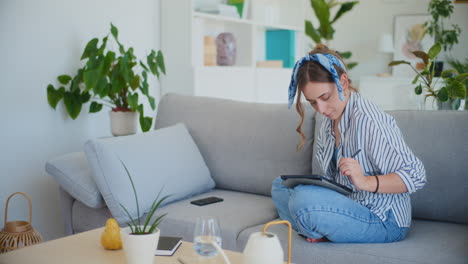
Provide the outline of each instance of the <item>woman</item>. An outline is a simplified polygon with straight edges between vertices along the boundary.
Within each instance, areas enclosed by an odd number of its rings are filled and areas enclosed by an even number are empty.
[[[376,105],[364,98],[352,87],[343,62],[339,55],[320,44],[308,55],[299,60],[294,68],[289,91],[289,108],[292,104],[297,90],[296,108],[301,118],[297,131],[302,138],[298,150],[304,145],[305,137],[301,129],[304,118],[304,111],[300,100],[303,95],[316,111],[325,116],[317,141],[318,148],[317,159],[326,176],[353,189],[353,193],[348,197],[326,188],[312,185],[300,185],[291,190],[283,185],[280,177],[274,180],[272,188],[272,197],[280,217],[291,222],[294,228],[310,242],[330,241],[335,242],[377,243],[398,241],[403,239],[407,233],[411,222],[411,207],[409,194],[423,187],[426,181],[424,166],[404,142],[403,137],[393,118],[379,109]]]

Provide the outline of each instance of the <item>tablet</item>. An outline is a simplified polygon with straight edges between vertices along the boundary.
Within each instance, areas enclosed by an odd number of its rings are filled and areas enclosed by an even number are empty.
[[[353,192],[352,189],[324,176],[318,175],[282,175],[280,179],[284,180],[283,185],[284,185],[290,188],[293,188],[300,184],[307,185],[315,185],[320,186],[331,189],[340,193],[344,195],[349,195]]]

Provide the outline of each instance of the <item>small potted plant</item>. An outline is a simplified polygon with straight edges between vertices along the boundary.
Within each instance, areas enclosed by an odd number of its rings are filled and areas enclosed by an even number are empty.
[[[152,204],[148,212],[145,220],[143,224],[141,223],[140,218],[134,219],[126,208],[121,203],[120,205],[128,216],[130,220],[127,228],[123,228],[121,232],[122,234],[123,247],[127,260],[127,264],[148,264],[153,263],[155,251],[156,251],[160,235],[160,231],[158,227],[162,220],[167,214],[163,214],[152,220],[152,217],[160,206],[169,196],[165,196],[159,199],[162,190],[161,190]],[[125,164],[121,161],[122,164],[125,169],[130,181],[133,191],[135,199],[137,212],[137,217],[139,217],[140,213],[139,203],[135,186],[131,176]]]
[[[90,102],[89,113],[95,113],[100,111],[104,105],[111,108],[111,122],[112,134],[116,136],[136,133],[136,126],[138,118],[143,132],[147,131],[151,128],[152,118],[144,116],[143,106],[140,102],[140,97],[145,95],[153,111],[155,107],[155,99],[149,93],[148,75],[151,74],[159,78],[161,72],[165,75],[165,67],[163,55],[161,51],[156,52],[152,49],[145,62],[136,58],[133,47],[126,49],[118,39],[118,30],[112,23],[110,33],[118,47],[118,53],[107,48],[109,33],[103,38],[99,46],[99,38],[94,38],[88,42],[80,59],[86,64],[76,72],[76,76],[64,75],[58,76],[59,87],[55,88],[52,84],[48,84],[47,91],[48,103],[54,109],[62,99],[69,115],[73,120],[78,117],[84,104]]]
[[[454,8],[453,4],[451,0],[431,0],[429,3],[428,10],[432,17],[432,21],[428,21],[423,25],[427,28],[427,32],[432,38],[433,36],[435,42],[441,43],[444,51],[449,51],[452,49],[453,45],[458,43],[458,38],[461,32],[461,30],[459,26],[453,23],[451,29],[446,29],[444,26],[444,22],[449,19],[452,13]],[[443,61],[437,61],[435,67],[435,76],[439,77],[443,69]]]
[[[460,99],[464,99],[466,96],[466,88],[464,82],[468,77],[468,73],[459,74],[455,71],[451,70],[442,72],[441,79],[435,79],[435,63],[437,55],[439,54],[442,48],[441,43],[437,43],[430,48],[427,54],[425,51],[417,51],[411,52],[418,58],[422,59],[424,67],[422,71],[420,72],[413,67],[410,62],[404,61],[392,61],[389,65],[390,67],[405,64],[409,65],[414,71],[416,75],[412,83],[417,85],[414,90],[417,95],[422,94],[425,90],[425,98],[424,103],[428,97],[434,97],[437,102],[438,109],[449,109],[456,110],[460,105]],[[438,81],[443,80],[444,84],[440,89],[436,89]]]

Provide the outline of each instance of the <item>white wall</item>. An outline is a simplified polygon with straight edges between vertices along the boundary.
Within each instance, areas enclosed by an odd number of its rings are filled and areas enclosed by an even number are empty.
[[[393,34],[393,24],[395,15],[409,14],[428,14],[427,9],[429,0],[360,0],[360,3],[355,6],[353,10],[341,17],[334,25],[335,31],[334,40],[331,42],[330,47],[338,50],[348,50],[353,52],[352,60],[356,61],[360,64],[349,73],[356,84],[360,76],[371,75],[390,71],[386,66],[393,56],[389,54],[382,54],[377,51],[379,38],[382,33],[388,33]],[[451,52],[456,58],[468,58],[468,4],[454,4],[454,12],[450,21],[448,24],[457,24],[462,28],[462,33],[459,39],[459,44],[455,46]],[[312,16],[313,12],[312,8],[308,6],[309,11],[308,15]],[[316,20],[312,19],[315,27],[319,26]],[[335,15],[337,8],[331,12]]]
[[[86,140],[93,137],[110,136],[107,108],[97,114],[87,114],[87,106],[77,120],[72,120],[66,115],[62,103],[55,112],[47,103],[46,88],[49,83],[55,83],[55,78],[61,74],[75,74],[79,66],[79,59],[86,44],[93,37],[103,38],[109,31],[111,21],[119,28],[120,39],[126,47],[133,46],[138,57],[146,55],[150,50],[159,48],[159,0],[138,0],[134,1],[116,0],[87,0],[73,1],[51,0],[0,0],[0,113],[0,140],[1,144],[0,161],[0,227],[3,226],[4,208],[7,197],[15,191],[23,191],[33,199],[33,224],[47,240],[63,235],[63,227],[59,207],[57,185],[44,171],[45,162],[52,157],[75,151],[79,151]],[[27,211],[27,203],[19,196],[10,203],[8,220],[26,220],[28,216]],[[153,94],[159,94],[153,80]]]

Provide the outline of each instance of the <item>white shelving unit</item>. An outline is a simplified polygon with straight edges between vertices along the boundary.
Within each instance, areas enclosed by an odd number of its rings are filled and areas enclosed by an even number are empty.
[[[308,0],[249,0],[248,18],[236,18],[199,12],[195,10],[194,0],[161,0],[161,48],[165,56],[167,75],[162,78],[162,94],[172,92],[200,96],[207,96],[252,102],[287,103],[287,90],[292,68],[260,68],[256,66],[258,61],[265,60],[266,47],[265,42],[265,31],[270,30],[290,30],[295,31],[295,54],[296,60],[305,54],[304,19],[306,10],[310,10]],[[235,66],[204,66],[204,36],[211,36],[215,37],[221,32],[230,32],[235,36],[237,53]]]

